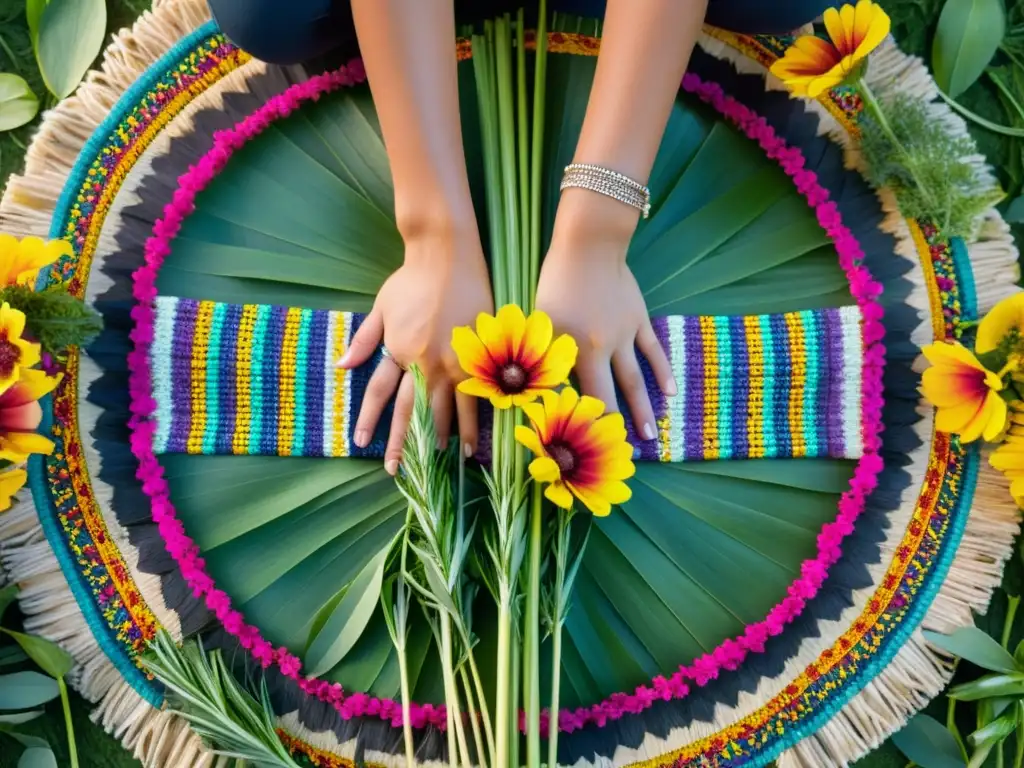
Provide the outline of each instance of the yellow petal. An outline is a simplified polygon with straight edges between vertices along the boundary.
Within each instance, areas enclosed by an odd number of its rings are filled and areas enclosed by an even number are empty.
[[[577,404],[571,420],[571,425],[575,427],[580,426],[588,422],[597,420],[605,412],[605,404],[600,400],[591,396],[583,395]]]
[[[1010,492],[1018,506],[1024,506],[1024,477],[1013,480],[1010,486]]]
[[[569,489],[587,508],[594,515],[600,517],[607,516],[611,510],[611,504],[607,499],[591,490],[583,488],[575,484],[567,483]]]
[[[530,451],[536,456],[544,456],[545,452],[539,437],[535,431],[523,425],[517,425],[514,433],[516,441]]]
[[[546,354],[539,365],[532,372],[531,386],[538,388],[552,388],[562,385],[568,380],[569,374],[576,363],[578,352],[578,347],[575,340],[567,334],[558,337],[551,343]]]
[[[548,422],[547,417],[543,403],[535,403],[524,404],[521,407],[524,413],[538,433],[542,441],[546,440],[548,432]],[[541,393],[543,398],[546,393]]]
[[[553,503],[557,506],[564,509],[571,509],[573,505],[573,496],[563,483],[557,482],[548,486],[545,491],[545,496]]]
[[[12,340],[14,344],[20,351],[20,356],[19,365],[25,367],[30,367],[39,363],[41,358],[40,349],[40,345],[20,338],[16,340]]]
[[[958,342],[937,342],[924,346],[921,350],[924,355],[933,366],[959,369],[966,367],[981,371],[986,370],[971,351]]]
[[[601,486],[600,491],[603,496],[612,504],[618,505],[623,504],[630,500],[632,494],[629,486],[622,482],[606,482]]]
[[[485,313],[480,313],[476,320],[476,331],[479,338],[496,364],[501,365],[508,363],[508,344],[497,318]]]
[[[510,360],[519,360],[526,328],[526,319],[521,308],[514,304],[508,304],[500,308],[496,317],[497,322],[501,330],[502,336],[505,341]]]
[[[973,400],[978,398],[979,377],[977,371],[972,369],[963,369],[964,373],[949,373],[947,369],[933,367],[925,370],[922,375],[921,392],[929,402],[940,408],[957,406],[966,400]]]
[[[557,396],[557,400],[553,401],[551,406],[548,405],[549,400],[545,396],[545,405],[548,412],[549,418],[553,424],[559,424],[562,430],[568,425],[580,400],[580,397],[576,390],[570,387],[565,387]]]
[[[460,382],[457,386],[457,390],[462,393],[470,396],[488,399],[503,395],[500,389],[492,382],[475,378],[471,378]]]
[[[954,433],[962,433],[978,416],[984,405],[984,399],[970,399],[949,407],[939,408],[936,414],[935,427],[939,432]]]
[[[12,308],[8,302],[4,302],[0,307],[0,331],[6,331],[10,340],[21,337],[25,327],[25,314],[19,310]]]
[[[1007,405],[1005,400],[996,393],[991,393],[987,399],[987,403],[990,409],[983,431],[982,436],[986,441],[993,442],[1002,434],[1006,427],[1007,423]]]
[[[853,58],[858,61],[868,56],[874,49],[880,45],[890,32],[891,22],[889,17],[881,7],[867,0],[860,0],[856,9],[856,19],[853,29]]]
[[[529,466],[529,472],[531,476],[535,481],[543,483],[553,483],[560,479],[560,471],[557,463],[552,459],[546,456],[542,456],[533,460]]]
[[[0,474],[0,512],[10,508],[12,498],[25,484],[27,480],[27,474],[25,470],[21,469],[10,469]]]
[[[5,435],[0,435],[0,459],[5,459],[16,463],[24,461],[30,454],[40,454],[47,455],[53,451],[54,443],[41,435],[33,433],[10,433]]]
[[[553,326],[549,316],[544,312],[539,310],[534,312],[526,319],[520,355],[520,361],[524,368],[532,369],[542,361],[552,341],[553,335]]]
[[[459,361],[460,367],[470,376],[487,379],[494,379],[497,368],[487,349],[470,327],[457,327],[453,329],[451,345]]]
[[[841,65],[837,65],[826,73],[810,81],[807,86],[807,94],[809,98],[817,98],[823,93],[841,84],[845,76]]]
[[[26,368],[21,370],[20,377],[18,383],[23,399],[37,400],[55,389],[62,379],[62,375],[49,376],[43,370]]]
[[[1015,331],[1019,334],[1024,328],[1024,293],[1017,293],[997,303],[979,323],[975,343],[975,349],[978,354],[984,354],[996,349],[1011,332]]]
[[[511,399],[513,406],[517,407],[521,407],[537,400],[545,390],[535,389],[527,389],[522,392],[512,396]]]

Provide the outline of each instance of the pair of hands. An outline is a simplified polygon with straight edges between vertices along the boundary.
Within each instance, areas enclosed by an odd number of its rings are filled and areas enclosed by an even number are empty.
[[[414,399],[413,378],[400,368],[414,363],[422,369],[429,385],[439,441],[444,446],[450,438],[453,414],[457,417],[459,440],[467,457],[477,450],[478,434],[477,399],[455,392],[456,383],[466,378],[451,347],[452,328],[474,324],[478,313],[494,311],[489,275],[477,231],[472,226],[465,233],[425,233],[406,238],[405,262],[384,284],[373,307],[338,365],[352,369],[368,361],[382,340],[394,359],[384,359],[370,378],[354,431],[354,442],[361,447],[367,446],[390,399],[398,391],[384,465],[391,475],[397,472]],[[576,372],[583,393],[603,400],[610,410],[617,410],[615,383],[624,396],[638,433],[649,440],[656,437],[656,422],[636,353],[638,349],[649,362],[657,382],[668,396],[677,392],[669,361],[652,328],[640,289],[624,260],[633,226],[614,233],[595,226],[582,231],[556,224],[555,233],[539,277],[536,305],[550,316],[557,333],[570,333],[580,346]]]

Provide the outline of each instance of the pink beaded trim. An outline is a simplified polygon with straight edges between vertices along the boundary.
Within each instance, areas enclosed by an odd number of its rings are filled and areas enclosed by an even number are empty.
[[[724,671],[736,670],[749,654],[763,652],[768,638],[779,635],[799,615],[825,582],[829,568],[839,560],[843,540],[851,533],[884,464],[881,460],[883,344],[882,308],[877,299],[882,289],[862,263],[864,253],[814,172],[807,169],[801,149],[789,146],[764,119],[724,93],[720,86],[687,73],[681,87],[711,105],[762,147],[768,156],[778,162],[816,212],[818,221],[832,240],[864,320],[863,427],[864,456],[860,459],[848,489],[840,498],[836,520],[823,526],[817,540],[817,556],[804,562],[787,595],[762,621],[749,625],[741,636],[728,640],[668,677],[660,676],[629,694],[620,692],[593,706],[558,712],[558,729],[567,732],[642,712],[656,701],[687,697],[692,683],[701,688]],[[137,475],[152,503],[152,517],[190,588],[265,669],[275,663],[283,674],[295,680],[306,693],[332,705],[343,719],[364,716],[380,717],[398,728],[402,723],[401,702],[342,691],[340,684],[301,676],[301,661],[284,647],[275,648],[232,607],[229,596],[216,587],[196,546],[177,519],[163,470],[152,451],[155,423],[148,355],[153,338],[157,274],[183,221],[195,210],[195,198],[226,165],[232,154],[274,122],[289,115],[304,102],[366,80],[362,64],[357,60],[339,70],[291,87],[230,130],[216,133],[212,149],[179,180],[179,186],[145,246],[145,265],[134,273],[134,349],[129,355],[131,406],[132,449],[140,463]],[[445,706],[412,703],[412,726],[445,728]],[[542,731],[548,729],[549,712],[542,713]]]

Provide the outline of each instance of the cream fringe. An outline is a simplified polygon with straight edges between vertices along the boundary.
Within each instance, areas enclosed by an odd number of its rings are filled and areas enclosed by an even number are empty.
[[[944,689],[952,673],[951,659],[924,641],[922,629],[946,633],[975,624],[972,612],[985,613],[994,590],[1001,582],[1003,566],[1011,555],[1021,516],[1009,493],[1007,480],[988,465],[986,452],[978,479],[969,520],[952,566],[922,622],[891,663],[821,729],[778,758],[779,768],[818,768],[847,765],[878,746]],[[981,314],[1001,299],[1018,291],[1018,253],[1006,224],[993,208],[984,216],[975,240],[967,245]],[[966,123],[940,100],[934,81],[920,59],[903,54],[890,39],[872,57],[867,79],[882,99],[896,90],[929,100],[931,116],[955,136],[967,135]],[[916,267],[906,276],[913,286],[908,302],[918,310],[921,321],[911,337],[920,346],[933,340],[929,300],[916,248],[905,220],[899,215],[892,193],[883,192],[880,197],[887,215],[882,227],[897,239],[897,253],[911,260]],[[852,138],[821,104],[804,100],[805,108],[819,116],[822,130],[846,148],[846,166],[860,170],[864,166]],[[742,72],[765,74],[763,66],[740,54],[715,38],[705,38],[700,43],[715,55],[729,60]],[[913,456],[908,472],[915,478],[923,477],[932,430],[931,407],[921,404],[922,421],[916,428],[927,444]],[[893,545],[908,524],[918,489],[913,487],[894,516],[884,551],[891,558]],[[975,155],[964,158],[983,179],[994,179],[983,156]],[[779,81],[768,74],[767,89],[784,90]]]

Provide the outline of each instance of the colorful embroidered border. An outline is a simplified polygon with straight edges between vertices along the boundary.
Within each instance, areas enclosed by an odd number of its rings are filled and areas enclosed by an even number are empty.
[[[97,641],[140,695],[158,707],[163,697],[133,663],[159,628],[156,620],[136,587],[92,493],[89,469],[85,463],[77,421],[78,399],[78,351],[73,349],[67,358],[64,379],[47,404],[44,427],[49,429],[56,445],[51,456],[31,459],[32,493],[43,528]],[[156,136],[184,107],[210,86],[248,60],[248,56],[229,44],[212,23],[202,26],[175,45],[124,93],[109,115],[82,149],[55,210],[49,237],[70,240],[73,252],[40,276],[40,286],[66,282],[71,294],[83,297],[93,254],[110,205],[129,171]]]
[[[922,614],[927,608],[930,593],[934,594],[941,584],[942,571],[955,549],[970,502],[973,487],[972,470],[976,471],[978,458],[954,444],[945,449],[937,436],[929,466],[928,488],[940,488],[937,498],[950,502],[950,507],[934,506],[938,510],[947,509],[949,523],[944,527],[922,527],[919,518],[927,519],[928,502],[923,495],[918,512],[898,551],[900,560],[904,558],[920,565],[917,583],[923,584],[915,599],[914,607]],[[705,740],[701,752],[734,762],[720,764],[762,765],[802,736],[812,732],[814,723],[809,717],[798,723],[793,723],[797,718],[784,719],[774,728],[764,719],[751,718],[744,722],[741,733],[731,734],[726,731]],[[97,591],[84,595],[79,588],[79,567],[87,574],[92,569],[110,572],[109,566],[100,560],[84,564],[69,561],[60,531],[53,528],[53,520],[41,513],[44,528],[80,605],[89,612],[94,601],[100,600]],[[65,429],[77,436],[75,402],[66,400],[55,405],[53,413],[58,429]],[[964,250],[962,244],[951,243],[951,257],[943,263],[952,265],[951,279],[964,281],[964,289],[969,285],[970,265],[964,260],[957,262],[957,251],[962,260]],[[840,699],[843,691],[835,690],[817,706],[818,716],[828,715],[843,703]],[[102,518],[91,503],[75,512],[84,525],[91,522],[103,525]],[[932,305],[932,317],[956,311],[946,296],[935,290],[935,301],[942,301],[942,306]],[[34,482],[33,493],[40,510],[45,509],[50,500],[46,486]],[[119,644],[112,646],[105,639],[105,634],[96,637],[114,660],[131,647]],[[845,676],[847,689],[852,688],[851,677],[868,682],[870,670],[865,664]],[[888,606],[887,589],[880,589],[869,607],[881,609],[883,617]],[[755,744],[766,745],[763,728],[770,728],[771,744],[763,747],[756,758],[751,754]],[[851,641],[844,639],[837,643],[832,656],[841,659]],[[866,649],[873,649],[879,666],[887,661],[877,649],[882,646],[871,641]],[[747,745],[742,755],[734,752],[735,744],[725,740],[730,735],[740,740],[740,746]],[[920,545],[922,541],[934,542],[939,551],[938,560],[934,551],[926,552]],[[59,210],[54,222],[55,232],[62,233],[65,221]],[[675,765],[701,764],[698,758],[685,759],[680,756]],[[906,632],[916,624],[916,619],[909,615],[904,620],[903,628]],[[965,469],[961,476],[953,477],[951,470],[959,461]],[[87,273],[87,266],[69,270],[68,277]],[[38,480],[43,470],[36,462],[33,466],[33,481]],[[53,474],[66,483],[67,465]],[[828,671],[819,665],[815,669],[815,676],[821,680]],[[958,282],[944,290],[949,294],[959,291],[962,286]],[[860,629],[871,617],[866,613],[854,628]],[[885,585],[890,586],[895,574],[886,575]],[[98,236],[99,227],[94,223],[89,230]],[[114,108],[112,118],[124,113],[122,109]],[[965,307],[964,316],[967,320],[974,315]],[[316,686],[303,686],[316,696]],[[698,745],[692,745],[691,754],[697,754]],[[933,562],[930,571],[925,569],[930,558]],[[904,604],[913,594],[903,594]],[[899,607],[899,595],[891,602]],[[663,759],[651,762],[660,765],[667,762]],[[76,361],[70,361],[71,370],[76,369]],[[750,49],[735,46],[751,55]],[[959,496],[959,505],[951,504]],[[847,127],[855,132],[855,124]],[[923,539],[919,538],[923,529],[925,534]],[[795,693],[789,685],[787,692]],[[131,668],[126,676],[131,677]]]
[[[372,365],[355,372],[340,371],[335,365],[363,318],[352,313],[159,297],[155,303],[155,330],[150,355],[156,412],[155,453],[330,456],[378,455],[359,450],[353,443],[353,405],[359,403]],[[860,308],[850,307],[747,317],[666,317],[655,320],[655,330],[669,355],[680,390],[677,397],[660,399],[659,442],[630,435],[639,457],[644,460],[683,461],[742,458],[816,457],[859,458],[862,453],[861,371],[863,352]],[[647,384],[653,394],[659,390],[653,380]]]

